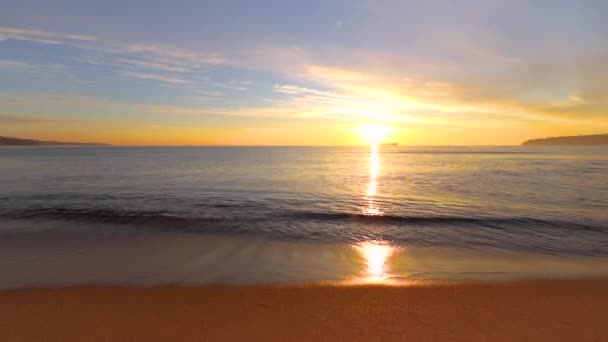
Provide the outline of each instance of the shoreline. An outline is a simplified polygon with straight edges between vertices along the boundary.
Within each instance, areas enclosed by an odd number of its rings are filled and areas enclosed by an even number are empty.
[[[515,281],[521,279],[599,278],[608,277],[608,256],[588,256],[544,255],[495,250],[480,251],[438,247],[431,248],[402,246],[372,241],[355,244],[300,241],[286,241],[261,237],[171,233],[149,234],[95,233],[108,227],[95,224],[81,226],[65,226],[63,231],[46,231],[9,236],[5,234],[0,241],[0,268],[7,275],[0,278],[0,289],[69,287],[90,285],[143,287],[176,284],[183,286],[203,286],[209,284],[246,285],[280,284],[389,283],[433,282],[437,281],[460,282]],[[18,231],[30,227],[27,223],[3,226],[9,230]]]
[[[0,291],[0,341],[46,340],[51,341],[109,340],[116,341],[141,340],[152,341],[175,340],[402,340],[491,340],[495,341],[534,340],[568,341],[579,340],[608,341],[608,326],[604,322],[608,315],[608,278],[594,279],[534,280],[502,282],[420,283],[405,286],[383,285],[277,285],[174,287],[77,287],[42,289],[16,289]]]

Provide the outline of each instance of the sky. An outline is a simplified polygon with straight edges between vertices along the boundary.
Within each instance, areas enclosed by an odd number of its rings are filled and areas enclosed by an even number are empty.
[[[601,0],[575,1],[521,0],[385,1],[381,0],[291,1],[168,1],[148,0],[64,1],[0,0],[0,136],[68,141],[112,143],[118,145],[360,145],[365,142],[358,127],[372,123],[390,128],[388,140],[405,145],[509,145],[540,137],[608,133],[608,2]]]

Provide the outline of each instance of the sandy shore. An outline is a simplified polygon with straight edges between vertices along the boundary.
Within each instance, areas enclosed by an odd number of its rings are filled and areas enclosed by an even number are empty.
[[[159,341],[182,340],[245,340],[250,341],[287,340],[373,340],[444,341],[448,340],[531,341],[608,341],[608,280],[567,280],[563,281],[538,281],[503,284],[462,284],[397,287],[373,286],[287,286],[174,288],[170,287],[146,288],[80,288],[17,290],[0,291],[0,341]]]

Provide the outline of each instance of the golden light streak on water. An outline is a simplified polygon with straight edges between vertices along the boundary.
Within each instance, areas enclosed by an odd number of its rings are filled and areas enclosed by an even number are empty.
[[[377,180],[380,174],[380,166],[378,148],[378,144],[372,144],[370,148],[369,171],[369,180],[367,185],[367,189],[365,198],[366,202],[366,206],[362,209],[363,215],[374,216],[383,215],[383,212],[377,206],[375,202],[374,197],[377,193]]]
[[[390,273],[390,269],[388,261],[389,257],[395,252],[396,248],[384,243],[369,241],[356,245],[355,244],[355,249],[359,252],[363,259],[365,264],[365,268],[361,277],[360,281],[364,283],[388,283],[391,277]]]

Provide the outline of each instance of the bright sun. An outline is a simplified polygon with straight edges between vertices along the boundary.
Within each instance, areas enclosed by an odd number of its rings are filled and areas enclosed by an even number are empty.
[[[358,131],[364,135],[366,141],[371,144],[377,144],[381,142],[385,139],[388,134],[390,130],[389,128],[383,125],[377,124],[366,124],[359,127]]]

